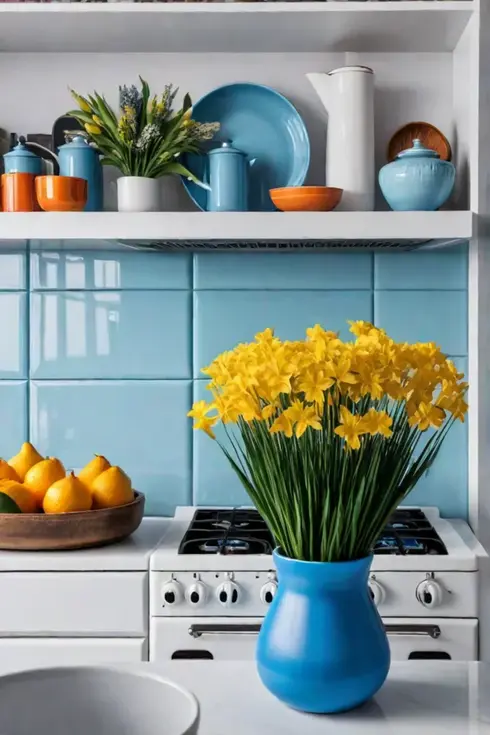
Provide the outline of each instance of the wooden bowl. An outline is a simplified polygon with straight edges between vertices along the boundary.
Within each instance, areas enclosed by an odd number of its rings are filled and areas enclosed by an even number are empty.
[[[88,185],[86,180],[78,177],[48,175],[36,177],[36,194],[39,205],[44,211],[83,211],[87,201],[88,191]]]
[[[54,514],[0,514],[0,549],[21,551],[81,549],[105,545],[124,539],[135,531],[142,521],[146,496],[136,491],[134,500],[127,504],[112,508],[97,509],[88,511]]]
[[[387,150],[387,160],[392,162],[401,151],[412,148],[413,140],[419,139],[424,146],[435,151],[439,154],[441,160],[450,161],[452,156],[451,147],[447,139],[440,130],[430,123],[422,122],[412,122],[403,126],[393,134],[389,142]]]
[[[339,203],[342,197],[343,189],[331,187],[313,186],[303,186],[301,187],[288,187],[271,189],[270,194],[272,201],[277,208],[283,212],[290,211],[329,211],[335,208]]]

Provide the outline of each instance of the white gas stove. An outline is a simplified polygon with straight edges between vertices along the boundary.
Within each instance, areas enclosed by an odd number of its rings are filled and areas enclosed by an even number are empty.
[[[247,508],[229,509],[183,507],[178,509],[160,546],[152,555],[150,563],[150,661],[190,658],[221,659],[246,659],[253,658],[256,634],[278,587],[272,556],[273,538],[256,510]],[[478,660],[478,559],[486,553],[464,522],[441,519],[437,508],[399,508],[377,544],[369,582],[370,590],[388,631],[394,659],[434,659]]]

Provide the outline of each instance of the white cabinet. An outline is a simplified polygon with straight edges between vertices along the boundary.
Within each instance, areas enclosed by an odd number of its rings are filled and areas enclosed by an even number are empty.
[[[145,636],[148,629],[148,573],[137,572],[0,572],[0,636],[79,637],[130,637]]]
[[[147,641],[143,638],[126,639],[120,638],[105,639],[99,638],[5,638],[0,640],[0,676],[9,673],[28,668],[38,668],[58,666],[127,663],[147,661]]]

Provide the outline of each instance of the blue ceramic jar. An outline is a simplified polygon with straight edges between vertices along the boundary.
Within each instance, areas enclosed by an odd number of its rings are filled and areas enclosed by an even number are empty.
[[[368,576],[373,556],[351,561],[326,563],[303,561],[286,558],[277,549],[274,553],[274,561],[278,574],[278,589],[262,625],[258,640],[256,655],[259,677],[271,693],[293,708],[312,713],[332,713],[352,709],[372,697],[384,683],[390,667],[390,654],[387,636],[380,617],[368,589]]]
[[[230,142],[223,142],[219,147],[212,150],[208,153],[209,165],[209,186],[205,186],[209,190],[207,206],[207,211],[248,211],[248,176],[249,168],[255,161],[248,161],[245,153],[233,147]]]
[[[398,211],[416,210],[431,211],[439,209],[449,197],[453,189],[455,178],[455,166],[450,162],[440,160],[439,155],[434,151],[424,147],[420,140],[414,139],[412,148],[401,152],[394,161],[384,166],[379,173],[379,184],[384,197],[391,208]]]
[[[103,183],[102,168],[99,157],[98,151],[89,144],[83,136],[75,136],[71,141],[60,146],[58,151],[60,172],[62,176],[78,177],[87,180],[88,186],[88,196],[85,211],[103,211]]]

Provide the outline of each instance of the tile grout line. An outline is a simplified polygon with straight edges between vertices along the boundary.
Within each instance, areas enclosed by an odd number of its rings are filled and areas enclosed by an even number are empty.
[[[26,240],[25,267],[26,304],[25,323],[25,338],[26,342],[25,346],[26,352],[27,377],[26,390],[26,427],[27,441],[31,441],[31,419],[30,415],[31,403],[31,397],[30,393],[31,389],[30,375],[31,365],[31,279],[31,265],[30,240]]]
[[[194,306],[195,290],[195,284],[196,280],[195,275],[196,268],[197,254],[193,253],[191,261],[191,293],[190,316],[191,361],[191,376],[190,387],[191,403],[194,399],[194,378],[195,358],[195,310]],[[194,459],[194,434],[191,422],[188,418],[189,444],[190,478],[190,496],[191,504],[195,505],[195,482]]]
[[[372,323],[376,326],[375,310],[376,278],[376,268],[375,257],[376,257],[375,253],[372,253],[371,270],[371,284],[372,288],[371,293],[371,299],[372,319]]]

